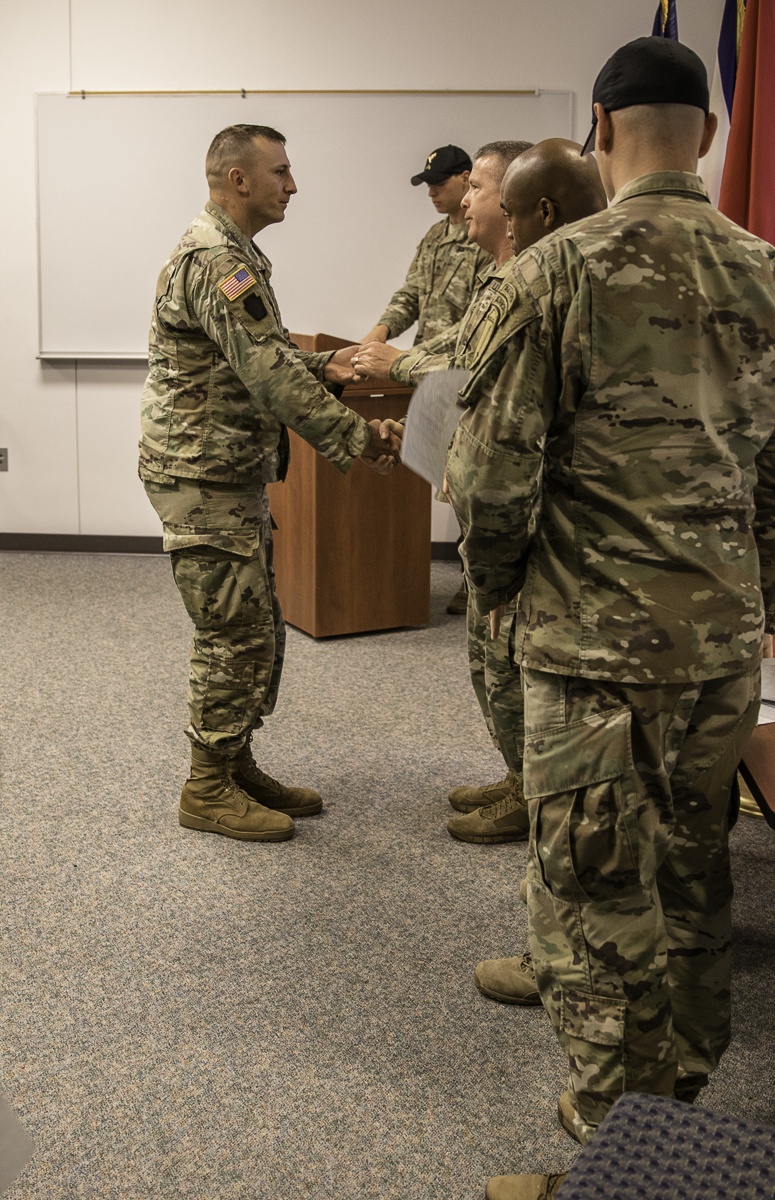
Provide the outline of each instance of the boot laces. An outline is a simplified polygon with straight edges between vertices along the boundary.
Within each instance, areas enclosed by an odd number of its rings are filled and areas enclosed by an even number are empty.
[[[237,759],[237,771],[251,782],[268,790],[279,792],[279,784],[275,779],[262,770],[249,752]]]
[[[488,795],[494,792],[499,792],[506,785],[511,784],[510,775],[507,775],[505,779],[494,782],[482,788],[482,795]],[[497,801],[492,802],[497,804]]]
[[[480,814],[490,820],[495,820],[523,806],[522,798],[517,788],[515,786],[509,793],[500,800],[479,810]]]

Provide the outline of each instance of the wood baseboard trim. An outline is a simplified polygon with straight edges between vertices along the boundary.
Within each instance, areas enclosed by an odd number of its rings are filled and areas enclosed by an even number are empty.
[[[163,554],[161,537],[95,535],[0,533],[0,551],[103,553]]]
[[[9,533],[0,533],[0,551],[112,553],[163,554],[161,537]],[[460,561],[454,540],[431,543],[431,558],[435,561]]]
[[[431,547],[431,559],[437,561],[451,561],[460,562],[456,541],[444,541],[442,542],[432,542]]]

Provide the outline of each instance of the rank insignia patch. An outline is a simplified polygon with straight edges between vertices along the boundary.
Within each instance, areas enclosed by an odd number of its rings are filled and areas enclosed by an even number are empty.
[[[219,288],[231,302],[236,299],[256,283],[256,279],[247,268],[242,267],[235,271],[219,283]]]

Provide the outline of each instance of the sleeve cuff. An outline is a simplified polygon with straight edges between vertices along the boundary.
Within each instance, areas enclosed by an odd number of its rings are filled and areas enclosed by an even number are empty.
[[[357,418],[357,424],[349,442],[348,447],[353,458],[359,457],[366,449],[370,443],[371,439],[371,430],[365,419],[358,414],[354,414]]]
[[[296,350],[297,356],[303,363],[306,368],[319,382],[328,383],[323,377],[323,373],[326,365],[334,355],[335,351],[314,352]]]
[[[390,368],[389,376],[392,381],[406,385],[411,385],[413,381],[411,377],[412,359],[408,353],[404,353],[399,357],[395,359]]]

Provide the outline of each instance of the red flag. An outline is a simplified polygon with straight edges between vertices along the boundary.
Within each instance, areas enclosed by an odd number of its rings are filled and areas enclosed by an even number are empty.
[[[773,149],[773,132],[775,124],[775,4],[770,0],[747,0],[735,92],[719,202],[719,209],[737,223],[771,243],[775,243],[775,153]]]

